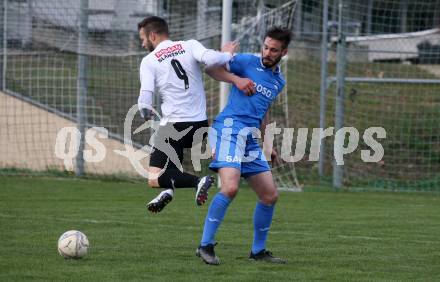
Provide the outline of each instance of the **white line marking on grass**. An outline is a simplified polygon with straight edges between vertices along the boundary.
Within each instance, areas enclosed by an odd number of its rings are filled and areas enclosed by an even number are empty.
[[[292,234],[308,236],[318,237],[322,235],[320,235],[316,233],[306,232],[288,231],[284,230],[276,231],[271,230],[270,233],[271,234]]]
[[[396,241],[396,239],[394,238],[382,238],[378,237],[360,236],[353,236],[337,235],[337,237],[345,239],[355,239],[374,240],[379,240],[392,241]],[[408,239],[403,240],[399,239],[398,241],[400,242],[409,243],[414,243],[418,244],[422,243],[427,244],[436,244],[440,243],[438,241],[426,240],[420,240],[414,239],[416,240]]]
[[[141,225],[142,223],[135,222],[131,222],[115,220],[107,220],[87,219],[74,219],[64,218],[56,217],[58,218],[47,217],[47,219],[51,219],[60,221],[73,222],[82,222],[86,223],[103,224],[114,224],[114,223],[118,224],[135,225]]]
[[[383,240],[383,238],[377,237],[361,236],[351,236],[341,235],[337,235],[337,237],[347,239],[357,239],[374,240]]]
[[[52,221],[73,222],[80,223],[103,224],[110,224],[133,225],[146,225],[149,223],[146,221],[140,221],[132,222],[119,220],[105,219],[99,220],[101,219],[80,219],[60,217],[46,216],[21,216],[11,215],[0,213],[0,218],[13,218],[23,220],[47,220]],[[175,226],[174,229],[191,230],[197,230],[202,227],[196,226]],[[169,224],[158,224],[158,226],[169,226]],[[235,230],[235,228],[231,228],[231,230]]]
[[[24,219],[33,220],[37,219],[42,220],[51,220],[69,222],[81,222],[85,223],[104,224],[114,224],[137,225],[141,225],[145,223],[140,222],[131,222],[116,220],[108,220],[86,219],[74,219],[58,217],[54,217],[46,216],[48,217],[39,216],[27,217],[11,215],[0,213],[0,217],[7,218],[16,218],[22,220]]]

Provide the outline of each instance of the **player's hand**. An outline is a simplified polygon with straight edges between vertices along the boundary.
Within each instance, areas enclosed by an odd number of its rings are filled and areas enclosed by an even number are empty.
[[[280,164],[281,162],[281,161],[276,150],[273,148],[270,156],[271,158],[271,162],[274,164]]]
[[[152,111],[146,108],[142,108],[141,110],[140,108],[140,113],[142,118],[146,121],[150,120],[152,116]]]
[[[238,49],[239,47],[239,43],[237,41],[233,41],[225,44],[221,49],[222,52],[227,52],[233,55]]]
[[[247,78],[242,78],[238,77],[234,83],[236,87],[240,90],[245,93],[245,95],[249,96],[253,95],[256,91],[253,81]]]

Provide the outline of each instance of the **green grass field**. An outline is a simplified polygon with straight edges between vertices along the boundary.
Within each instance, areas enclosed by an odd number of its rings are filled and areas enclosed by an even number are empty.
[[[142,183],[116,182],[66,178],[17,177],[0,177],[0,281],[27,281],[32,280],[55,281],[120,281],[153,279],[157,281],[197,280],[300,281],[314,280],[345,281],[440,281],[440,195],[430,193],[356,193],[321,191],[298,193],[281,192],[270,235],[268,247],[276,254],[289,260],[288,265],[273,265],[249,262],[247,258],[252,238],[252,214],[256,199],[252,191],[244,186],[231,206],[218,235],[217,252],[223,262],[219,267],[205,265],[194,254],[200,238],[207,206],[197,208],[193,201],[193,190],[178,190],[172,203],[160,214],[147,214],[144,204],[157,193]],[[91,245],[89,256],[80,260],[65,260],[57,254],[57,239],[65,230],[78,229],[87,234]]]

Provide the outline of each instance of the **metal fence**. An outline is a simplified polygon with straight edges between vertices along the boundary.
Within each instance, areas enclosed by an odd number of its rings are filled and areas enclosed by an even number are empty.
[[[289,59],[285,63],[288,84],[285,98],[278,106],[281,115],[275,114],[287,125],[295,128],[294,135],[298,138],[300,128],[308,128],[305,154],[295,163],[283,167],[282,174],[297,175],[299,182],[306,187],[328,183],[336,187],[434,190],[439,188],[440,174],[439,81],[440,77],[439,0],[398,1],[322,0],[273,1],[253,0],[234,0],[232,4],[232,39],[240,38],[243,52],[257,52],[262,33],[261,16],[270,14],[289,2],[293,3],[288,10],[273,17],[266,16],[267,23],[276,23],[273,19],[288,19],[292,10],[294,40],[289,51]],[[1,96],[0,166],[2,174],[66,169],[66,164],[54,155],[57,132],[66,127],[77,127],[86,132],[92,125],[108,129],[108,139],[101,138],[108,150],[108,156],[104,161],[84,164],[86,173],[121,173],[133,175],[131,163],[113,151],[123,149],[123,121],[128,110],[137,100],[139,83],[138,72],[139,63],[145,52],[140,49],[136,24],[146,15],[160,15],[167,19],[174,39],[199,38],[207,47],[220,48],[223,0],[186,1],[182,0],[147,1],[141,0],[100,1],[90,0],[59,1],[51,0],[30,0],[24,1],[2,0],[0,4],[1,11]],[[363,134],[370,127],[384,127],[387,138],[374,137],[385,153],[379,162],[367,163],[362,160],[362,150],[372,150],[364,141]],[[335,155],[342,155],[353,135],[335,135],[343,127],[355,127],[359,135],[358,147],[352,152],[344,155],[344,166],[335,164]],[[205,82],[210,118],[219,111],[219,84],[207,78]],[[318,162],[314,160],[312,146],[312,128],[334,128],[321,143]],[[148,133],[133,135],[134,144],[141,146],[148,137]],[[141,119],[134,119],[133,129],[140,125]],[[304,145],[293,143],[292,152]],[[95,150],[86,144],[85,150]],[[99,137],[99,131],[90,134]]]

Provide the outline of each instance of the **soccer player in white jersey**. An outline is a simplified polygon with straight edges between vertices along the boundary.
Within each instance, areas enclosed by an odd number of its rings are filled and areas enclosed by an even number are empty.
[[[152,153],[150,154],[149,177],[148,182],[151,187],[165,189],[155,198],[147,204],[148,210],[155,213],[160,211],[173,199],[174,188],[188,188],[192,187],[196,189],[196,205],[202,205],[206,202],[209,189],[215,179],[211,176],[198,177],[180,170],[183,159],[183,148],[191,148],[194,142],[199,142],[203,140],[193,140],[194,134],[198,129],[208,127],[206,111],[206,100],[201,71],[199,63],[203,63],[208,66],[222,65],[230,60],[237,47],[237,43],[231,42],[222,47],[222,52],[207,49],[199,42],[195,40],[181,41],[173,41],[169,39],[168,25],[164,19],[154,16],[143,19],[138,25],[139,36],[142,42],[142,47],[151,52],[143,58],[140,67],[140,76],[141,86],[138,104],[142,117],[147,120],[151,118],[153,95],[155,91],[160,95],[162,116],[159,129],[155,133]],[[242,81],[242,89],[252,87],[252,81]]]
[[[210,134],[210,144],[216,152],[209,168],[219,173],[221,182],[221,189],[212,200],[206,216],[202,238],[196,253],[207,264],[216,265],[220,262],[214,251],[216,233],[225,215],[229,205],[237,193],[241,177],[245,178],[257,195],[258,199],[254,213],[254,236],[249,259],[275,263],[285,263],[285,260],[273,256],[271,252],[266,250],[266,240],[271,224],[278,193],[272,175],[270,167],[257,141],[258,129],[264,134],[267,121],[267,112],[270,106],[281,92],[285,83],[278,64],[283,56],[287,54],[287,49],[291,39],[290,31],[276,27],[267,31],[264,40],[260,57],[250,54],[236,54],[226,66],[230,72],[223,67],[208,68],[207,73],[218,80],[234,82],[236,76],[249,78],[253,80],[256,92],[253,96],[248,97],[236,87],[232,85],[227,104],[223,110],[214,120]],[[275,158],[276,152],[272,151],[271,157]]]

